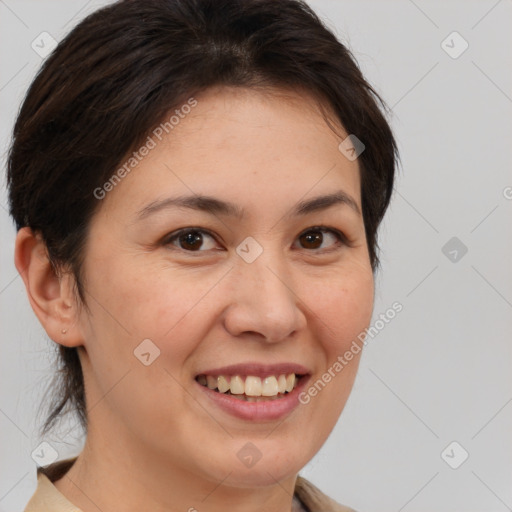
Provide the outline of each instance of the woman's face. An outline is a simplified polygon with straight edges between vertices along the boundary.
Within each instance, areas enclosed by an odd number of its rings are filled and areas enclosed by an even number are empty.
[[[197,97],[197,104],[162,136],[151,135],[148,154],[107,193],[91,223],[83,271],[88,309],[82,309],[78,323],[85,350],[82,356],[89,412],[89,437],[123,465],[158,465],[213,482],[255,487],[293,476],[314,456],[331,432],[348,398],[356,374],[360,352],[339,370],[339,361],[370,322],[373,305],[373,278],[361,212],[360,180],[357,160],[351,162],[337,148],[342,139],[331,131],[309,97],[296,95],[291,100],[250,90],[218,88]],[[351,201],[303,203],[334,194],[347,195]],[[306,391],[330,369],[330,376],[313,397]],[[302,376],[293,392],[283,394],[286,385],[293,386],[293,373]],[[233,395],[208,388],[208,384],[231,390]],[[181,206],[170,201],[181,197]]]

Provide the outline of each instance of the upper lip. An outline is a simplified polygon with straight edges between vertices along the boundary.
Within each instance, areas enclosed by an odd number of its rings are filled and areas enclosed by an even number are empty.
[[[196,375],[206,375],[217,376],[221,375],[228,376],[240,375],[249,376],[255,376],[263,378],[269,376],[294,373],[298,375],[305,375],[311,373],[305,366],[295,363],[288,362],[268,365],[254,362],[248,362],[220,367],[212,369],[208,369],[200,372]]]

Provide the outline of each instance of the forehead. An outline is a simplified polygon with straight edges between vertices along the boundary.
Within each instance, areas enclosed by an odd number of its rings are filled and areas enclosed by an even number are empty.
[[[200,194],[230,196],[232,203],[251,203],[263,198],[281,200],[284,193],[296,202],[310,191],[315,192],[342,187],[359,201],[359,169],[356,161],[348,161],[337,148],[346,133],[338,121],[336,133],[328,126],[315,99],[304,93],[292,93],[288,91],[274,91],[270,94],[259,90],[228,88],[223,87],[208,90],[194,99],[194,108],[174,109],[168,116],[174,123],[161,124],[159,131],[150,133],[145,144],[151,147],[107,194],[101,207],[132,209],[141,204],[167,195]],[[128,155],[124,163],[135,158]]]

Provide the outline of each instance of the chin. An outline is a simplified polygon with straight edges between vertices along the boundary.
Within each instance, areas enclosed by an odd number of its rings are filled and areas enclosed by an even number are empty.
[[[272,461],[264,463],[261,459],[254,467],[241,469],[237,468],[235,470],[231,469],[232,472],[224,482],[224,484],[240,488],[247,488],[264,487],[274,485],[284,480],[295,477],[302,467],[301,465],[289,464],[277,464]]]
[[[223,483],[234,487],[249,488],[270,486],[289,478],[294,478],[313,456],[312,450],[306,450],[300,440],[292,444],[276,437],[272,440],[266,439],[256,439],[252,441],[237,441],[231,449],[226,446],[226,450],[222,455],[222,460],[218,461],[217,469],[215,476],[218,482],[218,475],[229,475]],[[226,451],[234,455],[226,458]]]

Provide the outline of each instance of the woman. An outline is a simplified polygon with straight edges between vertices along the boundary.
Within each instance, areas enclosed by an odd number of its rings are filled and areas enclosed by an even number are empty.
[[[167,510],[213,511],[231,505],[237,510],[345,510],[298,474],[328,438],[344,407],[356,376],[364,332],[371,321],[378,256],[377,230],[391,198],[397,153],[394,137],[379,107],[386,107],[361,74],[350,53],[304,3],[296,0],[124,0],[99,10],[82,21],[55,49],[30,87],[17,119],[8,164],[10,209],[18,229],[14,258],[35,313],[51,339],[59,344],[62,380],[42,433],[47,433],[67,407],[73,407],[86,433],[85,449],[76,457],[38,468],[38,487],[25,510]]]

